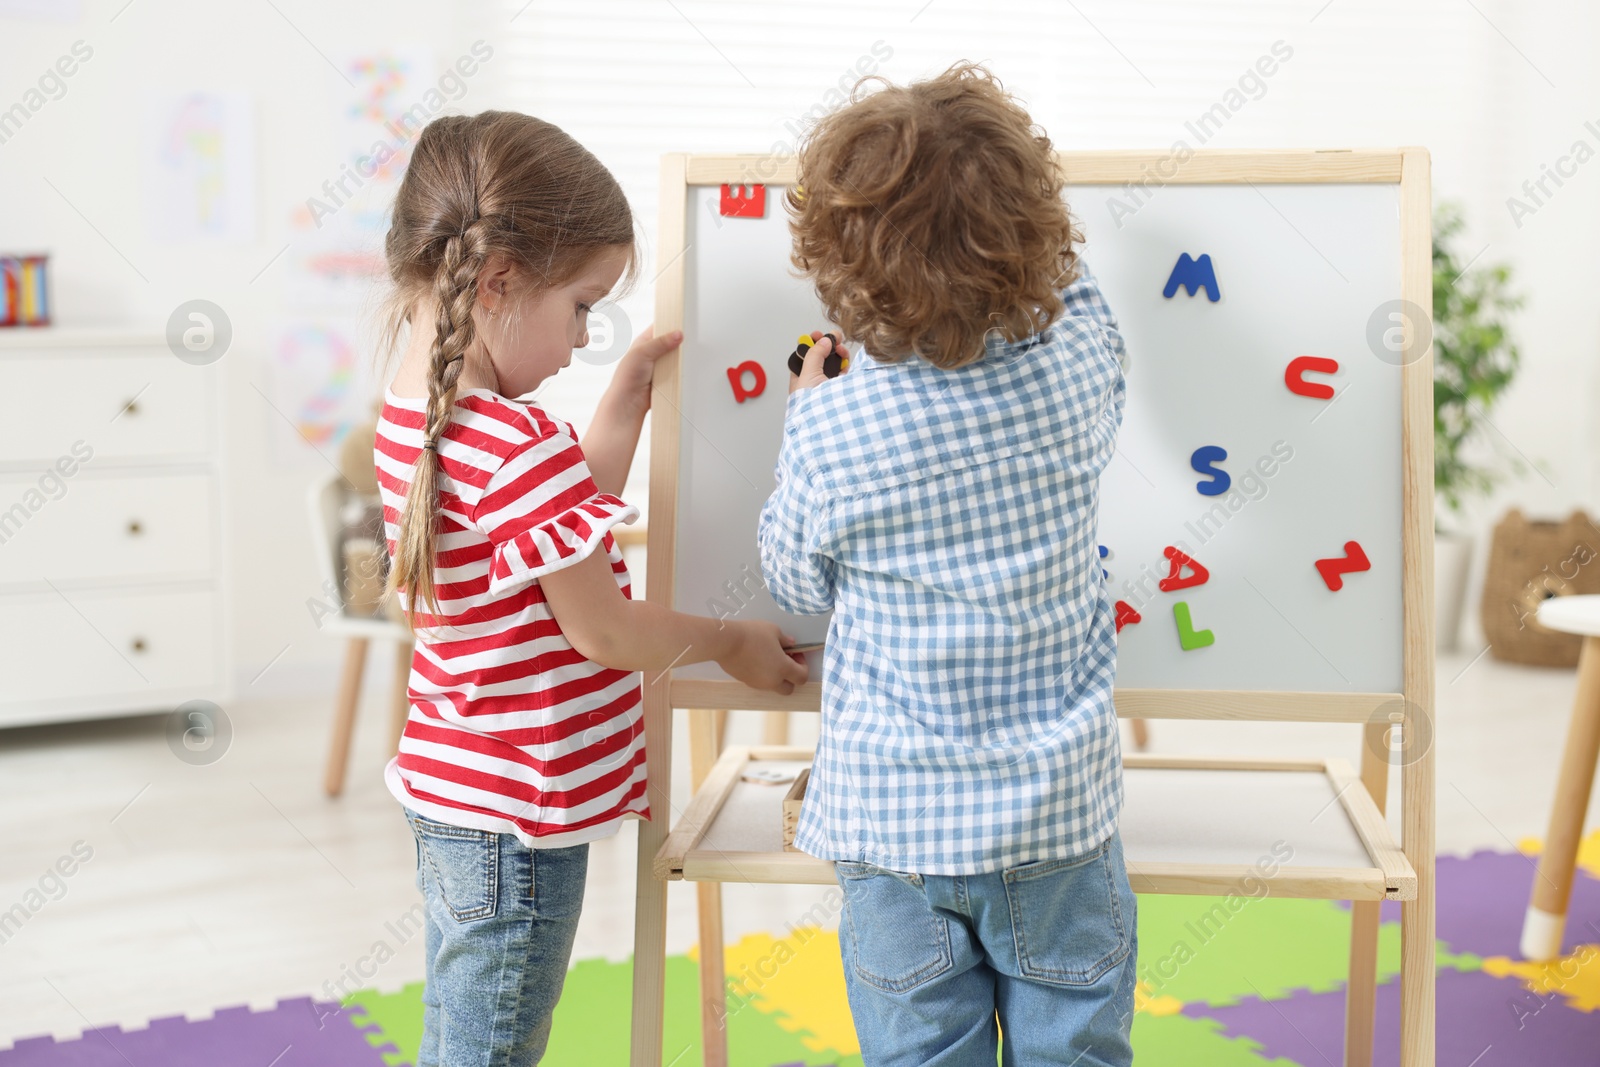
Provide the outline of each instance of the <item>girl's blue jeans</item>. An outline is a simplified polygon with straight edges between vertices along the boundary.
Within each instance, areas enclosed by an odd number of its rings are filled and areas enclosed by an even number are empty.
[[[855,861],[834,865],[845,898],[839,936],[848,996],[863,1059],[871,1067],[994,1067],[1002,1030],[1001,1062],[1006,1066],[1055,1064],[1082,1067],[1125,1067],[1133,1062],[1130,1036],[1136,976],[1136,902],[1127,879],[1119,834],[1083,856],[1030,863],[986,875],[946,876],[899,873]]]
[[[572,950],[586,882],[588,845],[531,850],[513,836],[447,825],[405,810],[417,847],[417,883],[425,901],[426,970],[423,1037],[417,1067],[530,1067],[543,1055]]]

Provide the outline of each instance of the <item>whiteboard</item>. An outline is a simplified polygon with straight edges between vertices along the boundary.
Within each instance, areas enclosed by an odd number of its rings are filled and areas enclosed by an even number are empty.
[[[680,439],[674,601],[677,610],[698,614],[778,622],[802,643],[824,640],[829,616],[797,617],[780,610],[763,587],[755,531],[761,508],[773,490],[787,396],[787,356],[795,349],[799,334],[825,326],[824,312],[810,285],[796,277],[790,264],[790,238],[779,187],[769,185],[763,218],[722,217],[719,186],[691,186],[688,190],[685,269],[684,340],[680,362]],[[767,386],[759,396],[736,401],[727,370],[751,359],[764,366]],[[713,663],[674,669],[675,677],[722,679],[728,677]],[[813,657],[812,677],[819,677],[819,665]]]
[[[1127,193],[1110,186],[1073,185],[1067,195],[1086,237],[1082,251],[1120,322],[1128,347],[1126,415],[1117,451],[1102,481],[1100,536],[1111,593],[1142,615],[1119,633],[1118,686],[1185,689],[1395,692],[1402,688],[1402,536],[1401,367],[1375,354],[1367,336],[1375,311],[1402,296],[1400,195],[1397,183],[1263,184],[1167,185],[1114,221],[1107,200]],[[827,325],[812,288],[793,272],[781,187],[769,186],[763,218],[722,217],[717,186],[688,187],[674,606],[683,611],[776,621],[802,641],[822,640],[828,619],[788,616],[762,590],[754,528],[772,487],[788,383],[785,361],[799,333]],[[1331,401],[1296,395],[1284,383],[1285,366],[1302,354],[1336,359],[1337,373],[1306,376],[1336,389]],[[1221,297],[1213,303],[1204,290],[1162,293],[1184,253],[1211,258]],[[1315,560],[1343,556],[1345,542],[1358,542],[1371,565],[1332,591],[1317,571]],[[1204,584],[1168,593],[1155,587],[1168,573],[1167,546],[1185,551],[1209,572]],[[1225,449],[1230,492],[1208,497],[1196,487],[1213,479],[1190,466],[1197,448]],[[762,364],[767,382],[761,395],[737,402],[727,371],[748,359]],[[1186,604],[1192,630],[1211,632],[1211,644],[1184,649],[1174,608]],[[675,670],[688,678],[725,678],[713,664]]]

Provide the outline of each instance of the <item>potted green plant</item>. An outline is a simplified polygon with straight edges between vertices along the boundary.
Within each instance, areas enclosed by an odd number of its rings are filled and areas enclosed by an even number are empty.
[[[1511,268],[1505,264],[1478,265],[1460,260],[1454,244],[1465,224],[1458,206],[1441,202],[1433,219],[1433,330],[1436,521],[1435,560],[1436,634],[1440,652],[1456,648],[1473,540],[1458,526],[1464,504],[1473,497],[1486,495],[1508,469],[1521,470],[1522,464],[1496,450],[1487,461],[1472,447],[1488,424],[1488,412],[1512,381],[1520,364],[1520,353],[1508,330],[1507,318],[1522,305],[1522,297],[1511,292]]]

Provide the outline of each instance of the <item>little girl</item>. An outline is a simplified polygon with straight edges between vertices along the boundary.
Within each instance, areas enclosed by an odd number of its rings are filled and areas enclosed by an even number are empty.
[[[620,498],[648,404],[654,361],[679,344],[682,334],[640,337],[621,360],[581,446],[571,426],[522,398],[570,362],[573,348],[587,345],[586,314],[636,264],[632,215],[617,181],[589,152],[555,126],[519,113],[487,112],[435,120],[421,134],[396,199],[385,251],[394,288],[390,341],[409,325],[409,339],[381,415],[375,456],[393,565],[390,580],[418,637],[409,684],[410,716],[386,778],[412,828],[427,916],[424,1033],[418,1067],[535,1064],[543,1053],[569,959],[584,889],[589,842],[615,833],[626,815],[649,817],[638,671],[711,660],[751,686],[787,693],[806,679],[806,667],[782,649],[794,641],[770,623],[692,617],[631,598],[629,575],[610,529],[639,515]]]

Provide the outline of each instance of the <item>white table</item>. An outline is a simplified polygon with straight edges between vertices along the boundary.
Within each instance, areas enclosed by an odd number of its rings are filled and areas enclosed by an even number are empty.
[[[1585,595],[1548,598],[1537,611],[1538,624],[1552,630],[1582,635],[1584,639],[1578,668],[1577,687],[1548,829],[1526,916],[1520,946],[1523,955],[1530,959],[1549,959],[1559,956],[1585,816],[1600,755],[1600,595]]]

